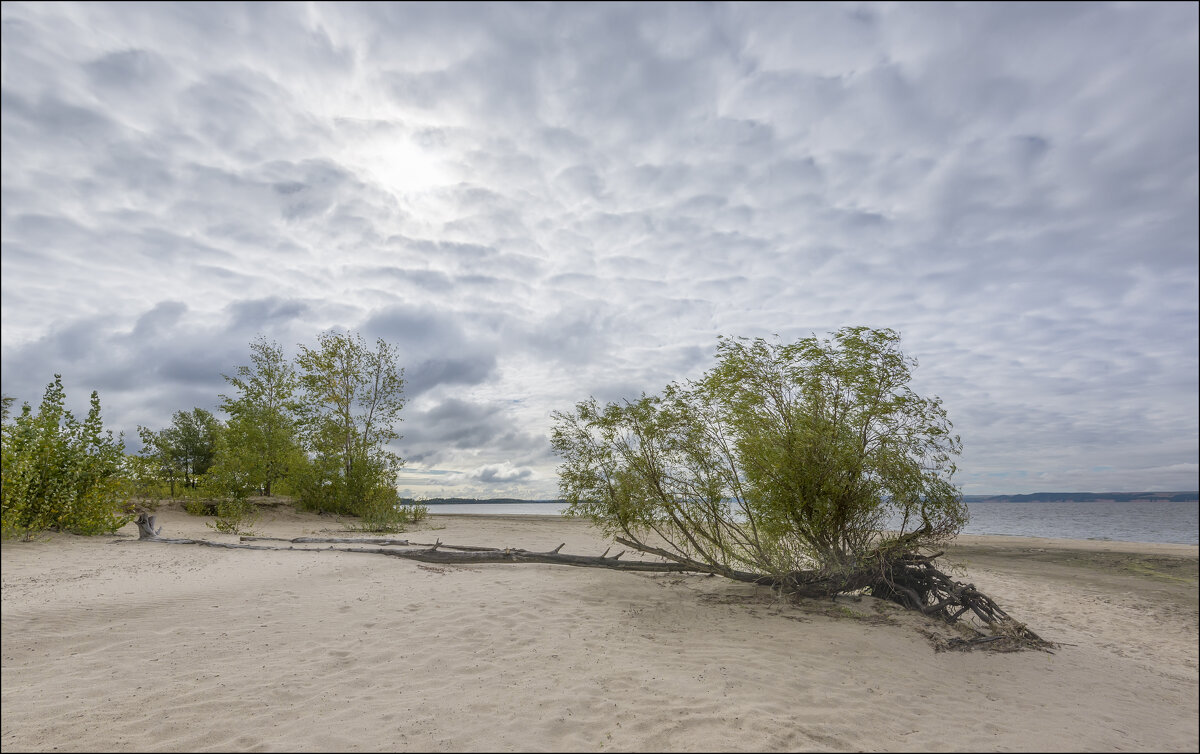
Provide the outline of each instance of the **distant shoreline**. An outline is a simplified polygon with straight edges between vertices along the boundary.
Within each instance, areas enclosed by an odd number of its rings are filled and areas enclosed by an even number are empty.
[[[1061,502],[1200,502],[1200,491],[1151,491],[1147,492],[1044,492],[1020,494],[991,494],[963,495],[964,502],[972,503],[1011,502],[1015,503],[1030,502],[1054,503]],[[566,504],[563,499],[477,498],[434,498],[426,500],[403,499],[405,505],[417,504],[434,506],[439,505],[540,504]]]
[[[1016,503],[1032,502],[1043,503],[1074,502],[1145,502],[1150,503],[1173,502],[1200,502],[1200,491],[1164,491],[1162,492],[1134,492],[1128,493],[1106,492],[1095,493],[1087,492],[1043,492],[1023,494],[1003,495],[995,494],[963,495],[964,502],[973,503],[1009,502]]]

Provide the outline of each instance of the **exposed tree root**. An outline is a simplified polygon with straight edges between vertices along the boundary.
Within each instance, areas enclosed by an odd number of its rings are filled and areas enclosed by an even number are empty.
[[[956,581],[934,566],[934,560],[943,553],[927,556],[908,553],[890,562],[880,572],[880,577],[870,586],[872,595],[891,600],[909,608],[952,624],[965,615],[974,615],[991,632],[968,639],[952,639],[947,642],[947,649],[970,649],[982,646],[998,651],[1012,651],[1023,648],[1051,650],[1054,644],[1043,639],[1021,622],[1014,620],[989,597],[978,590],[973,584]]]
[[[1055,645],[1043,639],[1022,623],[1013,619],[992,600],[973,585],[956,581],[937,568],[934,563],[943,553],[926,555],[904,550],[904,541],[895,542],[886,550],[877,551],[865,564],[835,572],[822,570],[796,571],[779,576],[765,575],[718,567],[684,558],[670,551],[646,545],[634,539],[616,537],[616,541],[640,551],[661,556],[700,572],[716,573],[735,580],[772,586],[789,595],[813,598],[832,597],[838,594],[867,590],[875,597],[888,600],[950,624],[958,624],[962,617],[977,617],[989,633],[984,633],[968,624],[960,624],[977,634],[974,638],[949,640],[945,649],[970,649],[982,647],[1003,652],[1023,648],[1049,650]]]
[[[237,544],[204,540],[163,538],[153,516],[142,512],[136,520],[140,540],[172,544],[189,544],[230,549],[331,551],[375,554],[437,564],[540,563],[644,572],[692,572],[718,574],[739,581],[775,587],[788,594],[806,597],[830,597],[850,591],[869,590],[873,596],[892,601],[910,609],[954,625],[965,615],[977,617],[990,633],[984,633],[972,627],[975,637],[945,639],[926,632],[937,650],[966,650],[980,648],[998,651],[1033,649],[1048,650],[1055,646],[1012,618],[973,585],[955,581],[933,565],[939,554],[924,556],[911,552],[888,558],[880,555],[878,563],[836,574],[820,571],[797,571],[781,578],[715,567],[681,558],[672,553],[619,537],[615,540],[637,550],[667,558],[667,562],[657,561],[620,560],[624,550],[615,555],[583,556],[560,553],[563,545],[547,552],[446,544],[439,541],[432,544],[385,538],[298,537],[289,539],[261,536],[242,536]],[[297,548],[295,544],[330,544],[327,549]],[[289,546],[244,544],[248,541],[269,541],[285,543]],[[374,545],[378,547],[332,547],[336,544]]]

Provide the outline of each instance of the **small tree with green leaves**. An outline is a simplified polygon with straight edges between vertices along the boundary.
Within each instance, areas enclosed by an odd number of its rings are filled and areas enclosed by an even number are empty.
[[[395,482],[402,460],[386,446],[401,436],[395,430],[403,404],[403,369],[398,366],[396,349],[379,338],[373,352],[358,334],[330,332],[320,334],[316,349],[302,346],[296,360],[300,385],[299,418],[304,445],[309,457],[291,478],[302,508],[355,515],[396,504]]]
[[[205,475],[215,459],[217,436],[221,428],[220,422],[207,409],[195,408],[191,411],[175,411],[172,425],[166,429],[168,441],[177,466],[182,470],[185,486],[194,489],[198,488],[200,479]]]
[[[143,445],[142,456],[150,460],[157,469],[164,483],[169,485],[172,498],[176,497],[177,483],[181,483],[190,497],[196,497],[200,492],[200,482],[215,460],[217,437],[222,428],[220,423],[207,409],[195,408],[191,411],[176,411],[171,425],[157,432],[139,425],[138,432]]]
[[[774,584],[794,594],[826,595],[871,586],[883,593],[895,576],[895,563],[948,541],[965,524],[967,511],[951,479],[960,445],[939,399],[919,397],[909,385],[915,361],[901,354],[896,332],[858,327],[841,329],[828,339],[806,338],[790,344],[727,337],[719,340],[717,365],[697,380],[669,385],[663,395],[601,406],[593,399],[578,404],[574,413],[556,413],[552,444],[562,460],[560,488],[572,515],[584,515],[637,549],[729,577]]]
[[[147,486],[150,478],[156,480],[161,487],[165,487],[171,500],[175,498],[177,486],[183,479],[182,469],[176,458],[176,453],[167,430],[155,430],[139,425],[137,429],[142,448],[139,453],[141,468],[147,478]]]
[[[250,343],[250,365],[237,366],[234,375],[223,375],[224,379],[237,390],[233,396],[221,395],[221,408],[229,417],[226,426],[226,441],[217,452],[217,463],[226,474],[233,468],[263,495],[270,496],[278,483],[302,460],[296,417],[298,406],[295,396],[299,383],[295,368],[284,356],[282,347],[261,337]]]
[[[60,375],[56,374],[53,382],[48,385],[37,413],[25,403],[20,414],[9,422],[10,398],[4,401],[0,451],[2,458],[2,535],[28,537],[48,529],[88,535],[113,532],[133,518],[122,510],[129,492],[122,474],[124,462],[123,442],[103,429],[98,393],[92,392],[88,417],[80,423],[65,407],[65,394]]]

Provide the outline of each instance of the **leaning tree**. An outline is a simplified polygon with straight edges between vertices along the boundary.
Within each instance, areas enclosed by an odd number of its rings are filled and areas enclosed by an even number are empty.
[[[920,397],[910,386],[915,360],[901,353],[896,331],[851,326],[822,339],[813,336],[790,343],[740,338],[720,338],[715,366],[698,379],[669,385],[662,395],[600,405],[594,398],[577,404],[573,413],[554,413],[553,447],[561,459],[560,488],[570,515],[586,516],[624,545],[702,571],[774,587],[797,596],[827,596],[862,590],[952,622],[969,611],[992,627],[1011,627],[1020,635],[1038,639],[972,586],[951,580],[935,565],[939,547],[953,538],[967,521],[967,509],[951,480],[961,446],[939,398]]]

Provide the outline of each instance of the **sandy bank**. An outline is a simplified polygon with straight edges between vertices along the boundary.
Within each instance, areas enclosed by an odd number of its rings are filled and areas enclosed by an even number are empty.
[[[1197,547],[964,536],[947,556],[968,568],[967,576],[1042,635],[1065,644],[1054,654],[935,653],[919,631],[920,619],[869,598],[794,605],[777,601],[768,590],[708,577],[625,573],[542,565],[434,566],[376,556],[321,552],[257,552],[139,543],[132,525],[119,538],[54,535],[41,542],[2,544],[2,683],[0,737],[4,750],[882,750],[1197,750]],[[446,515],[408,535],[414,540],[549,549],[566,542],[565,552],[600,554],[608,545],[586,523],[551,517]],[[335,521],[280,509],[257,525],[263,534],[295,536],[340,528]],[[198,519],[168,510],[160,515],[166,534],[220,539]]]

